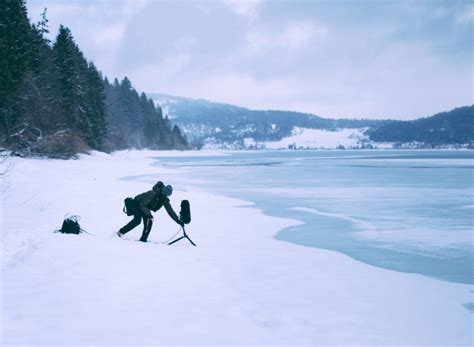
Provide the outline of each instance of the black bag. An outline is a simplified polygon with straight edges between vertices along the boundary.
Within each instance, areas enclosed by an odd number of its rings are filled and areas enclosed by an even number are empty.
[[[130,216],[134,214],[135,206],[136,205],[134,199],[130,197],[128,197],[124,199],[124,205],[123,212],[128,216]]]
[[[57,230],[59,232],[66,234],[79,234],[82,232],[86,232],[80,227],[79,223],[80,217],[78,216],[69,216],[71,217],[66,217],[63,222],[61,229]]]

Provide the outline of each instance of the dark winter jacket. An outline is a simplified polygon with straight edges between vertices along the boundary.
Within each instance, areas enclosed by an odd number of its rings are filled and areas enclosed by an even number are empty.
[[[174,211],[170,203],[170,199],[161,193],[161,188],[153,187],[153,189],[144,193],[137,195],[134,199],[143,215],[148,217],[152,216],[150,211],[155,211],[159,210],[163,206],[164,206],[168,214],[174,221],[178,223],[179,219],[177,215]]]

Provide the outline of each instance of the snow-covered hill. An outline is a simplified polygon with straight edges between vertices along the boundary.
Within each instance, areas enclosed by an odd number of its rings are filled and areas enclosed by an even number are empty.
[[[230,143],[220,143],[213,138],[206,139],[204,146],[205,149],[303,149],[376,149],[374,148],[386,149],[393,148],[394,143],[378,143],[371,141],[365,133],[367,128],[352,129],[348,128],[338,129],[333,131],[317,129],[294,127],[290,136],[285,137],[278,141],[256,141],[250,137],[243,139],[243,143],[234,144]]]
[[[328,136],[342,137],[346,135],[338,133],[352,130],[356,133],[362,128],[383,124],[387,121],[369,120],[326,119],[312,114],[286,111],[270,110],[252,110],[232,105],[172,96],[161,94],[150,94],[169,116],[186,134],[191,143],[202,145],[206,148],[235,149],[266,148],[273,148],[272,144],[264,147],[265,142],[277,142],[303,131],[302,129],[321,131],[306,131],[305,135],[312,144],[308,143],[308,148],[321,148],[319,137],[323,131],[328,132]],[[322,146],[326,148],[333,148],[331,143],[325,146],[323,142]],[[313,142],[308,138],[314,135]],[[350,145],[359,146],[352,141]]]
[[[292,136],[286,137],[279,141],[275,142],[265,142],[265,148],[272,149],[302,148],[309,149],[315,149],[352,148],[359,148],[364,146],[371,141],[364,134],[365,128],[357,129],[339,129],[335,131],[328,131],[317,129],[295,128],[293,131]]]

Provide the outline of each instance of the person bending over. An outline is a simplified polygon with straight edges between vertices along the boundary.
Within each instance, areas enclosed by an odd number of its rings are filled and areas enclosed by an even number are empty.
[[[171,206],[169,198],[172,194],[173,190],[170,185],[165,185],[160,181],[153,186],[152,190],[146,192],[138,195],[134,198],[134,202],[132,207],[133,219],[118,231],[117,236],[121,237],[128,232],[140,224],[143,219],[143,233],[139,241],[146,242],[151,230],[153,222],[153,218],[151,211],[155,212],[164,206],[169,216],[179,225],[183,226],[184,224],[178,217]]]

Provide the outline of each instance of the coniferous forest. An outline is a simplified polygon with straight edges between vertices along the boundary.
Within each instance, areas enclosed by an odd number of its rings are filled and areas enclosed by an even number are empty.
[[[35,155],[66,158],[89,149],[108,151],[130,148],[171,149],[188,149],[187,140],[178,127],[171,124],[167,117],[163,116],[161,108],[157,106],[144,93],[138,94],[127,77],[120,81],[116,79],[111,83],[101,73],[92,61],[87,60],[76,43],[70,30],[64,26],[60,26],[58,34],[53,43],[46,36],[49,32],[46,8],[39,23],[30,23],[24,0],[3,0],[0,5],[0,146],[22,156]]]

